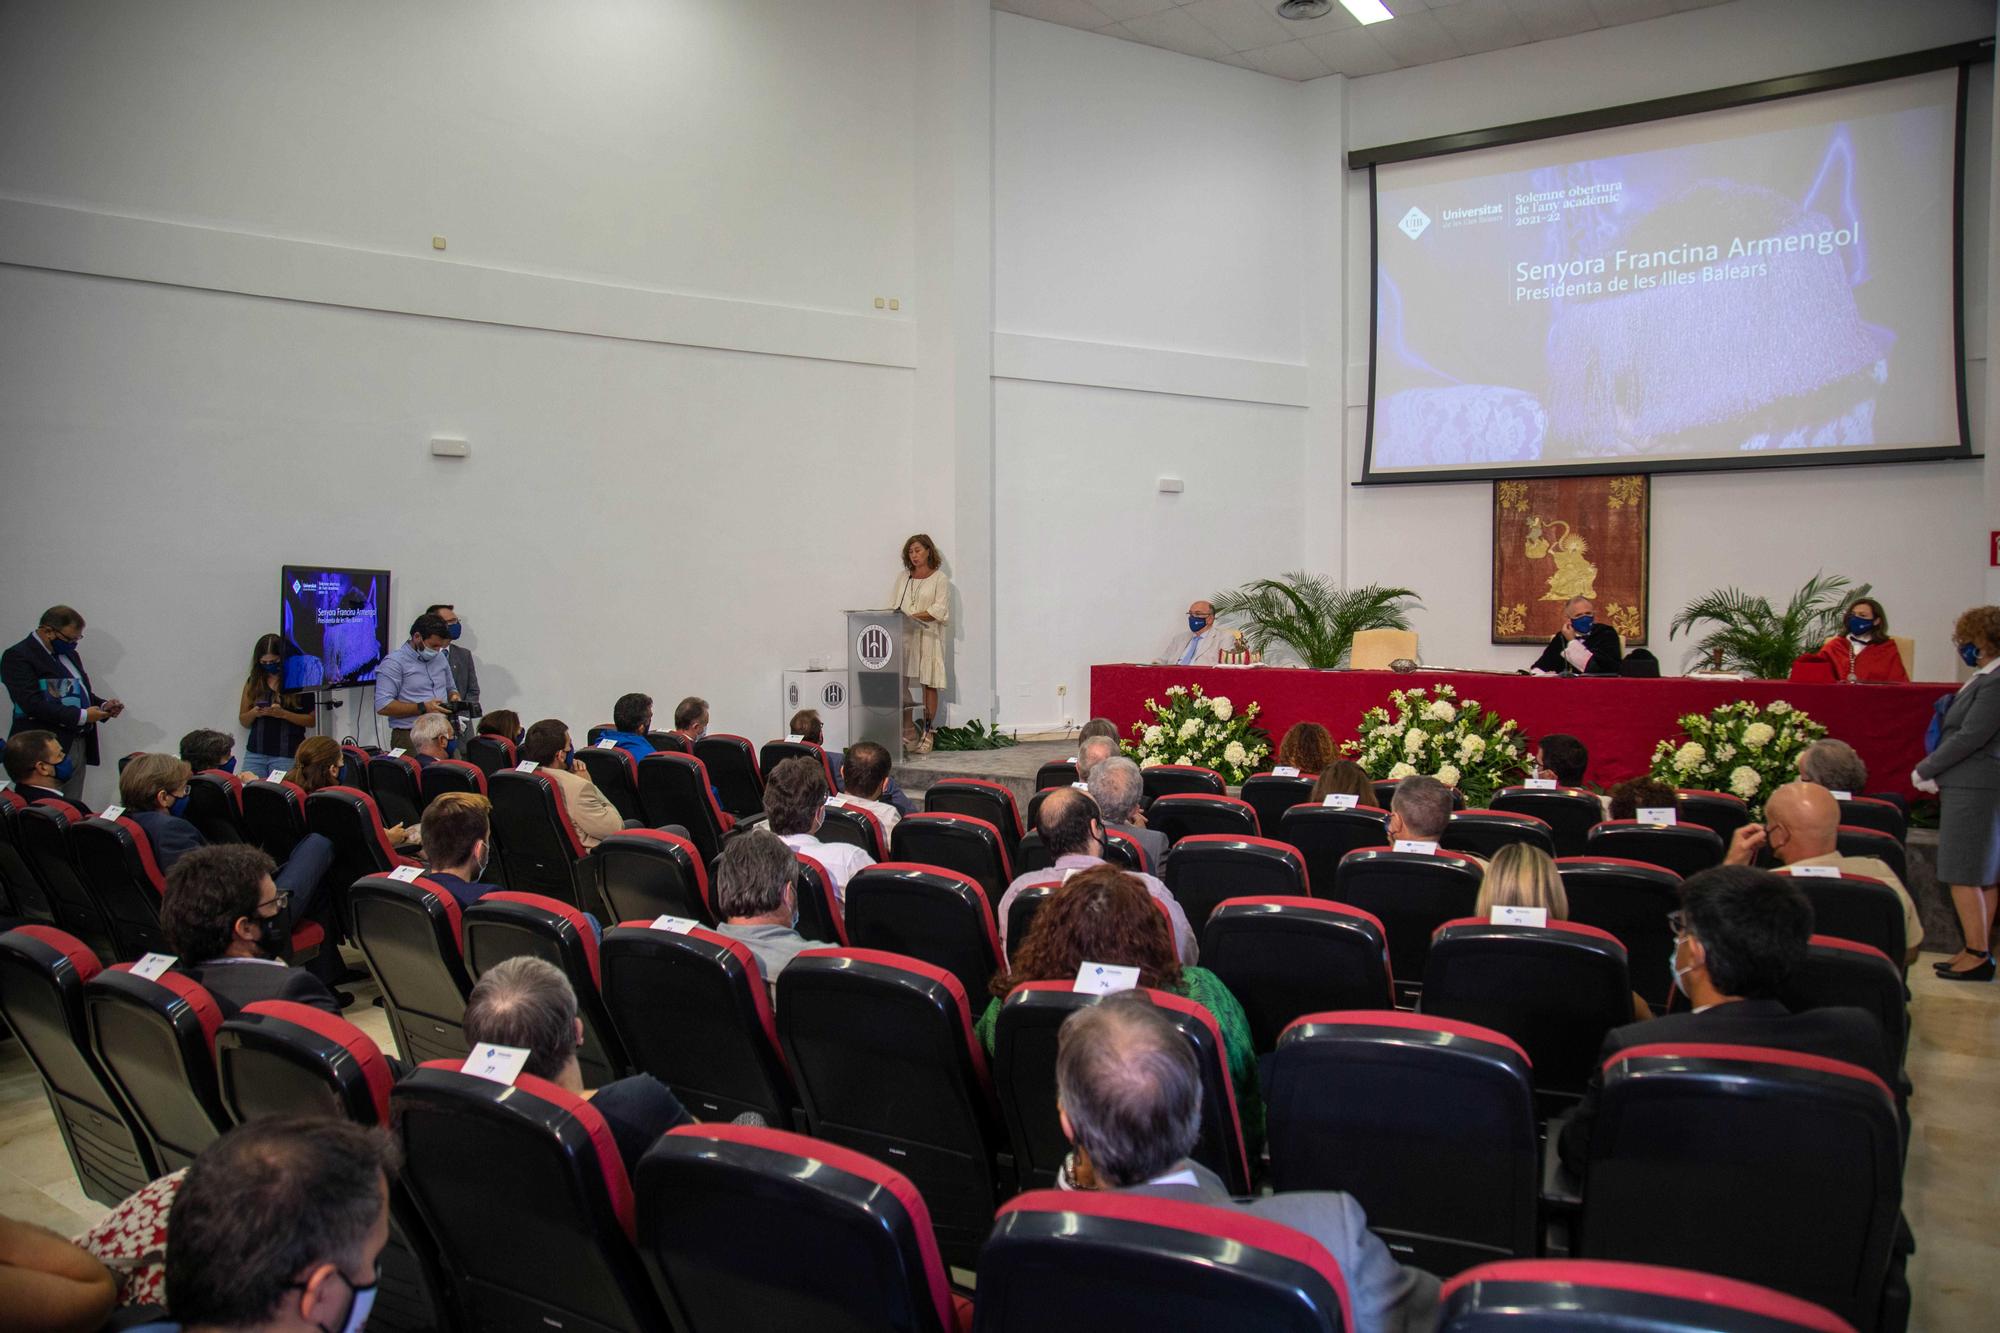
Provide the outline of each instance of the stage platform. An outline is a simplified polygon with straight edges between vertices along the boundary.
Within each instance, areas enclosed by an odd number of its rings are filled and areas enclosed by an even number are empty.
[[[998,781],[1008,785],[1023,813],[1034,790],[1035,775],[1043,764],[1073,758],[1077,750],[1074,738],[1049,741],[1025,741],[1013,747],[980,751],[934,751],[930,754],[906,756],[894,768],[898,783],[910,794],[918,797],[935,781],[950,778],[977,778]]]

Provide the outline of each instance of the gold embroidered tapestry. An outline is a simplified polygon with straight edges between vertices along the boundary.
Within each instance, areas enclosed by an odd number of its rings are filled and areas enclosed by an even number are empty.
[[[1568,477],[1494,482],[1492,640],[1495,644],[1543,644],[1560,629],[1565,605],[1576,596],[1591,598],[1598,622],[1614,625],[1627,648],[1646,645],[1649,586],[1649,480],[1645,475]]]

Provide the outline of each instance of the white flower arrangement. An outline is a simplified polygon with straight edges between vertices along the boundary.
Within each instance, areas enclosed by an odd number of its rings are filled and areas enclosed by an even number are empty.
[[[1482,807],[1495,791],[1524,773],[1527,750],[1518,723],[1498,717],[1473,700],[1459,698],[1453,686],[1392,691],[1389,708],[1368,709],[1361,719],[1358,739],[1343,743],[1342,753],[1358,761],[1375,779],[1400,779],[1426,771],[1418,765],[1425,753],[1434,756],[1436,778],[1464,793],[1469,804]]]
[[[1165,706],[1149,698],[1145,704],[1149,717],[1132,725],[1133,740],[1123,743],[1123,751],[1144,769],[1167,763],[1208,767],[1222,775],[1224,781],[1234,786],[1256,771],[1271,752],[1270,737],[1253,725],[1261,707],[1253,701],[1239,709],[1225,696],[1206,696],[1199,685],[1167,687]]]
[[[1762,707],[1750,700],[1738,700],[1703,714],[1687,714],[1678,720],[1682,735],[1657,742],[1652,755],[1650,776],[1681,788],[1727,790],[1751,804],[1753,817],[1761,815],[1761,803],[1776,786],[1795,779],[1797,756],[1814,741],[1826,736],[1826,728],[1783,699]]]

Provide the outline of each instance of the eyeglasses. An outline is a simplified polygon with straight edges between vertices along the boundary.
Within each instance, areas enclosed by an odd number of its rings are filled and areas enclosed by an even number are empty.
[[[289,911],[292,895],[291,891],[280,889],[268,905],[274,906],[277,910],[268,914],[258,913],[259,918],[265,920],[273,920]]]
[[[1667,921],[1677,940],[1689,934],[1683,911],[1677,910],[1666,914]]]

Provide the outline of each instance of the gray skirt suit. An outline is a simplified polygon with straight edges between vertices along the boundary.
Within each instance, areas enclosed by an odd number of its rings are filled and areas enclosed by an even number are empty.
[[[1938,747],[1917,766],[1916,775],[1939,783],[1941,816],[1937,877],[1944,884],[1991,886],[2000,880],[2000,670],[1987,670],[1963,685],[1944,717]]]

